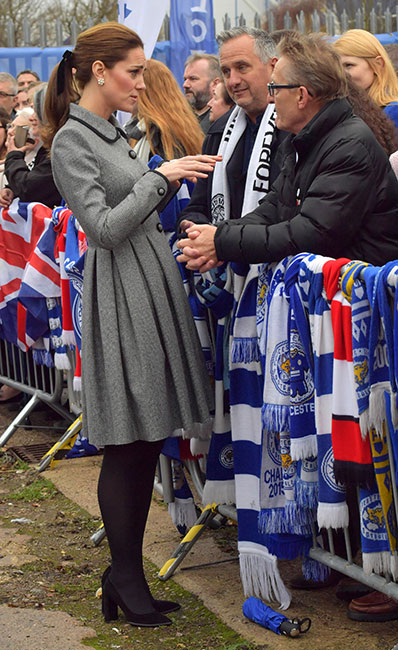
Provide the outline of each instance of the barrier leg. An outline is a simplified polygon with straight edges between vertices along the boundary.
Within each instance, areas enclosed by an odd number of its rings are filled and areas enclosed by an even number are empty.
[[[106,536],[106,534],[105,529],[103,524],[101,524],[101,526],[91,535],[90,539],[96,547],[97,546],[103,541],[103,540]]]
[[[0,447],[5,445],[10,438],[24,421],[33,411],[40,402],[40,398],[34,393],[26,404],[18,414],[10,425],[6,429],[0,437]]]
[[[217,513],[217,504],[209,504],[204,509],[194,526],[189,530],[171,557],[159,571],[158,576],[160,580],[165,581],[171,577],[176,569],[189,552],[195,543],[203,533],[205,529],[210,523]]]
[[[49,467],[49,466],[54,467],[56,463],[60,461],[72,447],[77,436],[82,426],[82,416],[80,415],[68,428],[61,438],[60,438],[42,458],[37,468],[40,473]]]

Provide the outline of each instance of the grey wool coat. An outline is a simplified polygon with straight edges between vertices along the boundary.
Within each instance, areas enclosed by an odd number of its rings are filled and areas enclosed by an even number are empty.
[[[83,288],[82,360],[83,421],[90,442],[100,447],[110,444],[126,444],[136,440],[157,441],[184,429],[187,436],[196,435],[201,428],[197,423],[209,423],[209,410],[212,406],[212,392],[193,320],[178,269],[161,226],[157,211],[171,194],[167,179],[156,171],[150,171],[136,156],[112,116],[108,121],[72,103],[69,118],[54,138],[52,150],[52,167],[56,185],[85,232],[88,240]]]

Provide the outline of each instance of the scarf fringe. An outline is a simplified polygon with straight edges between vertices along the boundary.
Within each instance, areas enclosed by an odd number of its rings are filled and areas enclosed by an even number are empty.
[[[301,438],[290,438],[290,453],[292,461],[304,460],[311,457],[316,457],[318,452],[317,448],[317,444],[316,435],[312,434],[311,435],[305,436]]]
[[[297,506],[295,502],[291,501],[286,504],[284,508],[280,508],[264,509],[259,512],[258,519],[258,523],[259,531],[263,534],[287,533],[299,535],[307,535],[311,534],[311,524],[314,520],[309,510],[305,510]]]
[[[302,567],[302,571],[304,576],[306,580],[312,580],[318,582],[323,582],[330,576],[331,570],[328,566],[321,563],[307,556],[303,560]]]
[[[377,433],[381,436],[383,435],[383,424],[386,419],[386,411],[384,393],[385,391],[390,392],[390,386],[389,382],[381,382],[371,388],[369,400],[369,417],[370,427],[374,427]]]
[[[74,376],[73,381],[73,390],[77,392],[81,392],[82,388],[82,380],[80,376]]]
[[[66,370],[71,370],[71,366],[70,361],[65,351],[61,353],[59,352],[55,352],[54,356],[54,360],[55,366],[57,369]]]
[[[348,527],[349,521],[349,515],[347,503],[323,503],[318,503],[317,518],[319,528],[332,528],[336,529],[346,527]]]
[[[366,439],[367,436],[370,428],[369,412],[369,408],[366,408],[366,410],[362,412],[359,416],[359,420],[360,428],[362,436],[362,439]]]
[[[205,506],[213,503],[229,505],[236,505],[235,483],[234,479],[223,481],[207,480],[204,487],[202,501],[203,505]]]
[[[76,346],[76,340],[74,331],[66,330],[62,329],[62,339],[64,343],[64,345],[71,345]]]
[[[231,346],[231,363],[248,363],[260,360],[260,354],[258,342],[258,337],[234,337]]]
[[[32,351],[34,363],[38,365],[44,365],[50,368],[54,367],[54,363],[52,355],[48,350],[33,349]]]
[[[245,597],[255,596],[269,602],[279,602],[281,611],[289,607],[291,600],[291,595],[284,585],[277,566],[277,558],[268,553],[263,550],[261,554],[252,552],[240,551],[240,573]]]
[[[369,575],[372,573],[379,575],[392,575],[392,567],[397,575],[397,558],[387,551],[382,552],[368,553],[363,553],[363,568],[365,575]]]
[[[318,506],[319,490],[318,486],[318,482],[313,482],[305,481],[298,477],[297,477],[295,485],[295,499],[299,505],[303,508],[307,508],[311,510],[316,510]],[[314,515],[314,519],[317,517]]]
[[[263,404],[261,414],[263,427],[271,433],[278,433],[290,430],[290,413],[289,415],[290,408],[288,405],[280,404]]]
[[[197,438],[192,438],[190,441],[190,451],[193,456],[204,456],[208,454],[209,450],[210,440],[204,440]]]
[[[198,518],[194,502],[192,497],[184,499],[175,498],[175,501],[168,504],[168,510],[173,523],[176,527],[180,526],[185,527],[188,529],[192,528],[195,524]]]

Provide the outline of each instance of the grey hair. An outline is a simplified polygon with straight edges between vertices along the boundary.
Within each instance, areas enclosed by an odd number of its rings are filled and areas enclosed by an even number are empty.
[[[47,92],[47,83],[43,83],[41,87],[36,90],[33,96],[33,102],[34,110],[41,125],[45,124],[44,108],[46,92]]]
[[[252,27],[240,26],[242,27],[235,27],[221,32],[216,38],[219,48],[224,44],[229,41],[245,35],[247,35],[254,40],[254,52],[265,65],[270,59],[277,56],[276,47],[275,43],[271,36],[265,31],[261,29]]]
[[[185,63],[185,67],[197,61],[202,60],[206,60],[208,63],[209,77],[211,81],[217,77],[221,77],[221,73],[219,61],[218,57],[215,55],[197,52],[192,54],[186,59]]]
[[[11,92],[15,94],[16,95],[18,91],[18,87],[16,79],[10,74],[5,72],[0,72],[0,83],[8,83],[10,87]]]

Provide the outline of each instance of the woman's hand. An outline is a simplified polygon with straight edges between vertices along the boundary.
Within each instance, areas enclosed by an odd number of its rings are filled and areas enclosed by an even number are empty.
[[[23,147],[17,148],[15,145],[14,135],[9,132],[7,136],[6,145],[7,153],[10,153],[12,151],[19,151],[23,153],[34,148],[35,144],[29,143],[25,144]]]
[[[182,250],[182,254],[177,258],[177,262],[185,262],[188,269],[193,270],[198,270],[203,273],[215,267],[219,266],[223,263],[218,260],[214,242],[216,227],[209,224],[195,224],[184,220],[181,224],[181,229],[187,234],[187,238],[180,239],[177,243],[177,247]]]
[[[9,206],[12,202],[14,198],[14,194],[12,190],[9,188],[5,188],[0,191],[0,207],[3,208],[8,208]]]
[[[198,178],[206,178],[214,169],[216,162],[222,161],[222,156],[216,155],[212,156],[208,155],[201,154],[193,156],[187,156],[167,162],[160,166],[156,171],[165,176],[171,184],[173,184],[185,178],[190,181],[196,182]]]

